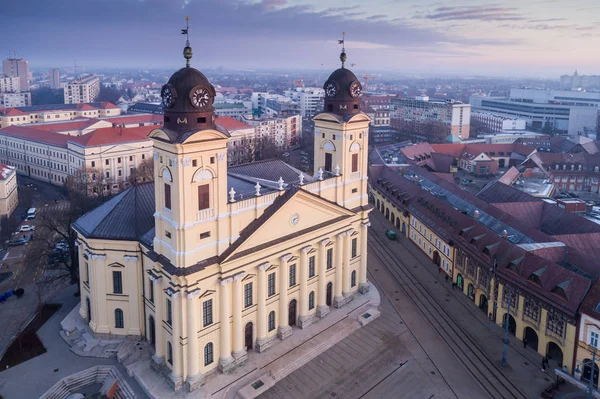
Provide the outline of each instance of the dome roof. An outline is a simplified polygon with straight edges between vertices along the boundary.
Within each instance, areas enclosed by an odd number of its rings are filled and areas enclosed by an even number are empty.
[[[205,75],[196,69],[191,67],[184,67],[173,74],[170,78],[167,84],[174,88],[176,93],[177,97],[173,106],[170,110],[180,112],[197,112],[197,110],[192,104],[188,97],[189,95],[196,86],[203,86],[208,89],[212,98],[217,94],[213,86],[208,80]],[[212,99],[209,104],[212,106]]]
[[[360,101],[359,96],[362,86],[354,73],[348,69],[342,67],[333,72],[326,81],[323,87],[325,90],[324,112],[332,112],[341,115],[346,115],[360,112]],[[355,89],[356,97],[352,95],[353,90],[350,89]],[[335,86],[334,90],[330,89]]]

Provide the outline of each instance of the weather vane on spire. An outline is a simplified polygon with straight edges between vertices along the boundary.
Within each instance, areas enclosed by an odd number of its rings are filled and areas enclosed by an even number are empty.
[[[192,57],[192,48],[190,47],[189,38],[189,16],[186,16],[186,27],[185,29],[181,29],[181,33],[182,35],[186,35],[186,45],[183,52],[184,57],[186,60],[186,66],[190,68],[190,60]]]
[[[342,52],[340,55],[340,59],[342,63],[342,68],[344,68],[344,64],[347,58],[345,51],[345,32],[342,32],[343,37],[340,41],[339,39],[337,43],[342,45]]]

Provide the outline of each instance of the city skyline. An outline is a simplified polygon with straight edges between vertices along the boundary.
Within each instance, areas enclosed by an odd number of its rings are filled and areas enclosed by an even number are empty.
[[[599,5],[590,0],[576,0],[567,5],[557,1],[521,5],[515,0],[498,3],[491,1],[471,1],[463,6],[449,6],[430,0],[422,2],[391,0],[374,0],[370,2],[330,0],[264,0],[260,1],[216,0],[135,0],[103,2],[101,9],[90,2],[84,7],[72,0],[66,0],[64,7],[57,8],[40,1],[21,3],[3,11],[0,21],[0,33],[13,39],[6,51],[28,59],[32,66],[64,66],[76,63],[91,68],[114,67],[175,68],[182,64],[181,49],[185,39],[178,33],[185,25],[185,16],[190,15],[190,39],[195,55],[191,63],[198,68],[219,67],[245,69],[274,68],[331,69],[339,65],[337,40],[345,30],[348,62],[361,70],[390,70],[409,73],[451,73],[487,75],[556,77],[578,70],[580,74],[599,74],[600,55],[586,49],[596,47],[600,40]],[[60,31],[55,26],[70,26]]]

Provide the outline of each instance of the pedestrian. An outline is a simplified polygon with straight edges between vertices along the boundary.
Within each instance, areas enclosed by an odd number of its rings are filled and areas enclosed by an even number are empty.
[[[541,369],[544,373],[545,371],[546,358],[544,357],[543,356]]]
[[[445,278],[446,283],[447,283],[449,279],[448,275],[446,275]]]
[[[490,321],[494,320],[493,319],[493,316],[491,312],[490,312],[488,316]]]
[[[527,338],[523,338],[523,348],[525,349],[527,345],[528,341],[527,342]]]

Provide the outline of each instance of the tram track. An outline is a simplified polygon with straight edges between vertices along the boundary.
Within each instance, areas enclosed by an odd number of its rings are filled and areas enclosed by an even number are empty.
[[[385,241],[371,228],[368,240],[373,254],[379,258],[382,264],[390,273],[399,286],[423,315],[450,350],[465,367],[468,372],[476,379],[482,388],[493,398],[508,398],[523,399],[527,398],[502,372],[494,363],[489,361],[487,356],[479,347],[468,334],[466,330],[453,320],[443,309],[443,304],[439,303],[432,295],[423,290],[419,290],[415,283],[419,281],[409,265],[405,264],[392,250],[388,248]]]

